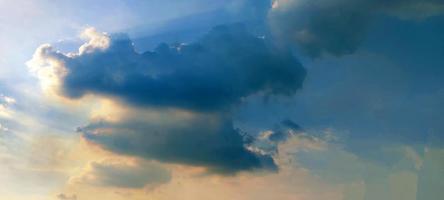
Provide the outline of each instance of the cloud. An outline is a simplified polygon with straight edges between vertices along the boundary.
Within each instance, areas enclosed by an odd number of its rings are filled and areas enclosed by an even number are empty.
[[[0,120],[2,120],[4,118],[9,118],[11,116],[11,112],[12,112],[10,108],[12,106],[16,103],[16,100],[14,98],[7,96],[4,95],[0,93]],[[1,131],[1,127],[0,129]]]
[[[281,122],[281,126],[280,126],[276,128],[275,129],[272,134],[269,135],[267,139],[271,140],[269,141],[279,142],[287,140],[288,138],[289,137],[297,133],[302,131],[302,128],[297,124],[291,120],[287,119]]]
[[[77,130],[83,133],[84,138],[114,152],[167,162],[194,165],[207,167],[211,172],[224,173],[234,173],[238,171],[263,168],[275,170],[276,166],[270,156],[252,152],[245,148],[247,144],[240,131],[234,128],[230,111],[250,95],[293,95],[301,86],[307,72],[289,50],[274,48],[268,40],[252,35],[240,24],[216,26],[210,32],[194,43],[169,45],[161,43],[155,50],[142,53],[136,52],[130,39],[124,34],[112,34],[100,33],[92,29],[87,29],[83,35],[90,39],[79,48],[79,52],[64,54],[54,50],[50,45],[43,45],[37,49],[32,59],[28,63],[30,70],[36,74],[45,88],[67,98],[74,99],[90,94],[113,99],[130,107],[138,107],[136,111],[129,113],[128,117],[119,121],[112,121],[105,119],[94,119],[88,124]],[[157,112],[168,117],[163,120],[148,118],[143,113]],[[181,118],[176,112],[186,112],[190,117]],[[165,119],[172,122],[167,124]]]
[[[153,188],[170,181],[171,177],[170,172],[164,168],[159,164],[153,162],[149,162],[131,159],[131,160],[113,158],[110,158],[99,161],[91,162],[87,168],[83,171],[81,175],[76,177],[72,177],[70,181],[71,183],[80,184],[87,184],[95,186],[126,188]]]
[[[87,28],[87,35],[90,40],[80,48],[78,53],[64,54],[55,51],[48,45],[44,45],[37,49],[32,60],[27,63],[34,73],[40,78],[41,82],[60,90],[61,95],[71,98],[78,98],[90,93],[114,97],[132,105],[158,107],[172,107],[189,109],[199,111],[210,111],[226,109],[240,102],[247,96],[259,93],[289,95],[294,94],[302,85],[306,72],[299,62],[294,58],[290,52],[276,49],[271,46],[268,41],[249,34],[243,26],[238,25],[216,27],[195,43],[171,45],[161,44],[155,50],[142,53],[135,52],[132,42],[126,35],[120,34],[109,35],[95,32]]]
[[[272,32],[285,43],[291,43],[296,44],[302,48],[307,54],[313,57],[317,57],[327,54],[338,56],[354,53],[365,37],[368,27],[371,22],[375,20],[378,15],[388,15],[395,16],[402,19],[419,19],[441,14],[444,12],[444,2],[437,0],[397,0],[393,1],[377,0],[363,0],[359,1],[349,0],[319,0],[315,1],[307,0],[274,0],[273,7],[269,14],[269,19]]]
[[[315,200],[319,199],[342,200],[341,190],[341,186],[326,184],[317,177],[313,176],[304,169],[299,166],[288,163],[288,152],[284,151],[275,157],[281,161],[279,171],[275,173],[263,173],[259,172],[247,173],[240,173],[235,176],[214,176],[202,175],[202,170],[198,168],[180,165],[168,165],[172,170],[172,181],[162,185],[148,192],[144,189],[107,188],[101,187],[89,187],[89,185],[73,185],[65,191],[77,194],[79,199],[85,200],[108,199],[157,199],[162,200],[179,199],[183,200],[200,199],[212,199],[216,200],[225,199],[237,199],[260,200],[273,199],[292,200],[296,199]]]
[[[11,105],[16,103],[16,100],[14,98],[6,96],[2,94],[0,94],[0,105],[6,106]]]
[[[185,164],[189,165],[206,167],[211,173],[231,174],[240,171],[256,169],[263,169],[276,170],[276,166],[270,156],[258,154],[250,151],[245,148],[246,142],[241,134],[239,130],[235,129],[230,119],[224,118],[216,114],[210,115],[201,115],[190,113],[186,114],[182,114],[178,111],[169,113],[164,112],[154,119],[140,118],[135,113],[131,114],[134,117],[116,122],[112,122],[104,120],[95,121],[85,126],[79,128],[79,130],[87,140],[99,145],[105,149],[125,155],[133,155],[148,159],[153,159],[164,162]],[[168,122],[162,122],[162,119],[168,119]]]
[[[291,120],[285,119],[280,123],[276,125],[273,129],[264,131],[261,132],[258,137],[252,139],[252,144],[248,145],[248,146],[252,151],[259,152],[266,155],[271,155],[275,156],[279,153],[278,150],[278,146],[282,143],[286,142],[290,138],[294,137],[298,135],[305,135],[301,127]]]
[[[431,150],[427,147],[420,152],[416,152],[412,146],[394,144],[386,145],[383,151],[379,151],[381,157],[390,157],[394,164],[390,165],[368,160],[361,156],[344,148],[341,137],[332,132],[328,131],[317,136],[302,134],[294,135],[278,146],[279,150],[277,156],[279,165],[283,165],[296,166],[300,169],[305,169],[314,177],[318,178],[332,185],[341,185],[341,199],[434,199],[436,193],[441,193],[439,179],[441,178],[436,170],[442,168],[442,161],[444,157],[441,148]]]

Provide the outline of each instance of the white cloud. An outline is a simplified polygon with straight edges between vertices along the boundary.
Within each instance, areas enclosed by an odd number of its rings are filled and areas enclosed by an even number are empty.
[[[87,43],[86,43],[81,46],[80,46],[78,55],[81,55],[85,53],[90,53],[96,50],[97,49],[104,50],[108,48],[110,44],[111,40],[109,36],[105,33],[98,32],[95,28],[91,27],[84,29],[84,31],[80,34],[81,38],[87,40]]]

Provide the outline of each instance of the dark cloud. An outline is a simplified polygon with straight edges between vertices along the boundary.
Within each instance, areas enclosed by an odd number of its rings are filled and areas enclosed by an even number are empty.
[[[264,168],[262,169],[276,170],[276,166],[270,156],[261,155],[251,152],[245,148],[245,142],[238,130],[234,129],[231,121],[222,119],[217,116],[215,117],[207,116],[185,121],[177,122],[173,125],[164,125],[149,121],[131,120],[119,123],[114,123],[102,121],[90,124],[84,127],[79,128],[86,139],[98,144],[104,148],[121,154],[136,155],[145,158],[158,160],[163,162],[178,163],[199,166],[205,166],[212,172],[216,173],[229,174],[239,171]]]
[[[152,51],[141,53],[135,51],[131,40],[124,34],[107,35],[98,33],[92,33],[89,41],[80,48],[79,53],[65,54],[52,50],[49,46],[42,46],[34,56],[35,63],[39,63],[39,68],[52,68],[52,73],[37,73],[44,76],[49,74],[50,79],[56,77],[60,94],[70,98],[80,98],[87,94],[95,94],[114,98],[133,106],[153,109],[183,109],[194,113],[213,113],[216,117],[216,123],[200,117],[185,124],[158,124],[142,119],[134,119],[118,122],[109,122],[105,121],[93,122],[79,129],[87,140],[97,143],[104,148],[115,152],[168,162],[204,166],[215,172],[227,173],[258,168],[276,169],[272,158],[251,151],[245,147],[247,144],[240,132],[233,127],[229,111],[248,97],[256,94],[273,95],[292,95],[301,87],[306,74],[305,70],[288,49],[274,47],[275,41],[252,35],[242,25],[216,26],[198,41],[187,44],[161,44]],[[269,15],[271,29],[277,37],[285,42],[296,42],[311,55],[315,57],[326,53],[340,55],[352,53],[364,38],[368,24],[380,13],[402,17],[400,13],[411,13],[412,8],[421,8],[421,14],[417,13],[416,17],[427,17],[441,12],[442,2],[429,0],[421,3],[414,1],[359,1],[343,0],[323,1],[303,1],[278,1]],[[282,130],[276,129],[266,138],[273,143],[284,141],[292,133],[301,130],[298,125],[290,121],[284,121]],[[252,16],[263,16],[270,7],[265,0],[260,5],[245,1],[241,8],[251,8]]]
[[[149,51],[141,54],[134,51],[131,40],[125,35],[111,35],[109,43],[109,47],[105,49],[86,47],[85,52],[75,56],[70,56],[46,50],[43,57],[55,59],[64,63],[65,74],[61,77],[62,93],[71,98],[78,98],[88,93],[98,94],[115,97],[133,105],[159,107],[176,107],[200,111],[210,111],[226,109],[235,104],[241,102],[242,98],[258,93],[291,95],[302,86],[305,75],[305,70],[297,60],[289,52],[276,49],[269,45],[266,40],[251,35],[240,25],[215,27],[196,43],[171,45],[161,44],[153,51]]]
[[[287,1],[275,0],[274,7],[269,16],[271,28],[275,35],[285,43],[295,43],[311,56],[316,57],[326,54],[339,56],[353,53],[365,38],[368,26],[378,15],[389,15],[398,17],[404,19],[419,19],[435,15],[442,14],[444,10],[444,2],[439,0],[396,0],[392,1],[382,0],[319,0],[315,1],[309,0],[291,0]]]
[[[105,159],[105,160],[90,163],[88,169],[79,176],[74,178],[73,181],[80,184],[87,184],[99,186],[106,186],[122,188],[153,188],[170,181],[171,177],[170,172],[158,164],[150,162],[134,160]]]
[[[40,47],[29,64],[39,75],[43,74],[42,81],[54,79],[59,93],[69,98],[79,98],[87,94],[95,94],[114,98],[136,107],[141,107],[140,112],[146,109],[165,110],[187,110],[194,119],[183,122],[164,124],[135,117],[119,122],[109,122],[105,121],[93,122],[79,129],[87,140],[94,142],[111,151],[167,162],[204,166],[213,172],[224,173],[233,173],[238,171],[262,168],[275,170],[276,166],[271,157],[254,153],[246,149],[247,140],[233,127],[230,110],[251,95],[293,95],[302,85],[306,71],[290,51],[272,47],[270,41],[250,34],[242,24],[216,26],[210,32],[194,43],[169,45],[161,43],[155,50],[142,53],[136,52],[131,41],[126,35],[114,34],[110,36],[88,29],[84,33],[90,40],[80,47],[78,54],[64,54],[54,51],[48,45]],[[47,73],[39,73],[48,68],[51,76],[47,77]],[[105,134],[96,134],[105,128],[109,132]],[[210,113],[211,119],[199,114]]]

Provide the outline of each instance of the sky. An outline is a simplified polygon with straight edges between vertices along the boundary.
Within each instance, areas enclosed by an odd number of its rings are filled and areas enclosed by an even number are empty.
[[[201,199],[266,200],[439,200],[444,194],[444,4],[441,0],[209,0],[154,0],[34,1],[0,0],[0,130],[0,200],[128,200],[197,200]]]

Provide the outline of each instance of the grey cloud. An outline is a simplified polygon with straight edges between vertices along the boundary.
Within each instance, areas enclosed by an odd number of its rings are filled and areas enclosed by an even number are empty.
[[[381,0],[361,0],[357,1],[353,0],[306,0],[298,1],[294,0],[286,1],[276,0],[274,4],[275,8],[269,13],[269,19],[271,28],[275,35],[285,43],[292,43],[296,44],[309,55],[313,57],[317,57],[327,54],[338,56],[354,53],[365,37],[369,24],[373,22],[378,15],[389,15],[398,17],[402,19],[419,19],[441,14],[444,12],[444,2],[437,0],[397,0],[393,1]]]
[[[83,136],[88,140],[98,144],[108,150],[122,154],[130,155],[134,155],[145,158],[158,160],[163,162],[176,163],[206,167],[211,173],[230,174],[240,171],[256,169],[261,169],[276,170],[276,166],[270,156],[262,155],[251,152],[245,148],[245,141],[238,130],[234,129],[231,121],[226,119],[221,119],[218,116],[214,117],[198,117],[195,119],[178,122],[172,125],[164,125],[153,122],[141,120],[130,120],[118,123],[113,123],[104,121],[94,122],[84,127],[79,128],[79,131],[83,132]]]
[[[133,105],[157,107],[175,107],[201,111],[211,111],[227,109],[236,104],[240,103],[243,98],[256,93],[292,95],[301,87],[306,73],[305,70],[289,51],[275,49],[265,40],[251,35],[240,25],[214,27],[208,34],[195,43],[172,45],[161,44],[155,50],[142,53],[135,52],[131,41],[126,35],[110,35],[109,47],[104,49],[86,45],[81,54],[74,56],[68,56],[54,51],[48,48],[40,51],[44,61],[50,59],[64,63],[59,76],[61,83],[61,90],[64,95],[71,98],[78,98],[88,93],[98,94],[115,97]]]
[[[230,111],[250,95],[278,95],[291,96],[301,87],[307,72],[288,49],[275,48],[269,40],[251,35],[242,24],[216,26],[210,32],[194,43],[186,44],[160,44],[155,50],[142,53],[136,52],[130,39],[124,34],[107,35],[95,32],[90,29],[86,32],[90,37],[89,41],[80,47],[78,54],[65,54],[52,50],[50,46],[43,46],[36,51],[33,59],[27,64],[38,73],[45,69],[53,73],[51,77],[40,77],[42,81],[49,80],[55,76],[59,94],[69,98],[79,98],[87,94],[96,94],[120,100],[128,105],[141,108],[140,112],[147,108],[163,111],[179,109],[189,111],[195,118],[189,121],[176,123],[162,124],[141,118],[133,118],[119,122],[94,121],[78,130],[88,140],[96,143],[104,148],[114,152],[167,162],[203,166],[216,173],[229,174],[244,170],[259,169],[277,170],[272,157],[252,152],[245,147],[248,142],[233,125]],[[105,129],[110,131],[105,134],[96,134]],[[210,119],[199,114],[213,115]]]

